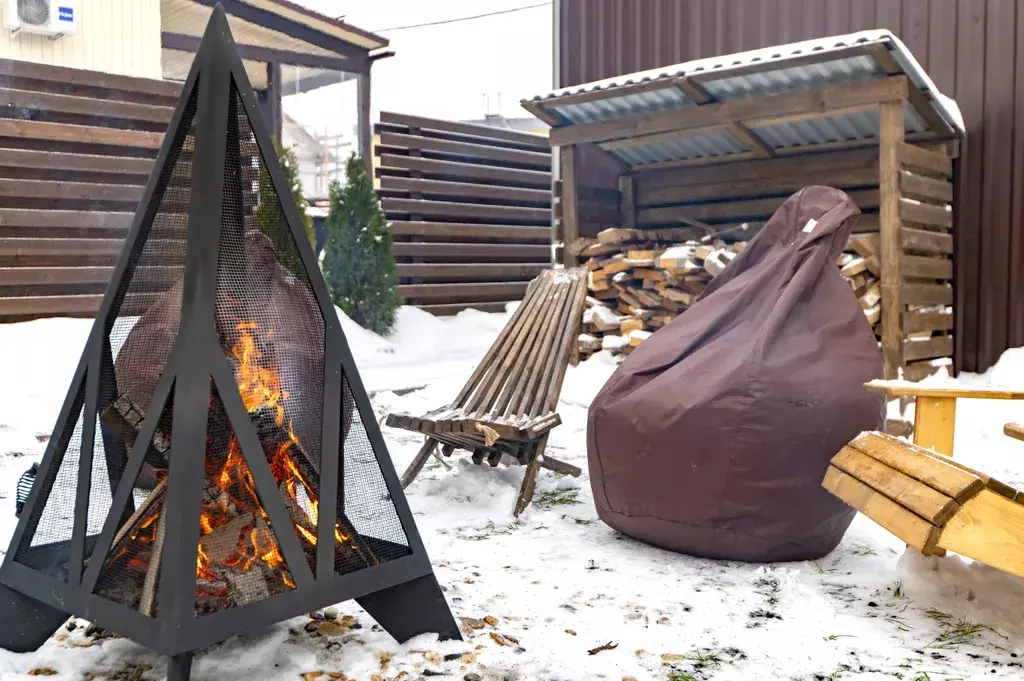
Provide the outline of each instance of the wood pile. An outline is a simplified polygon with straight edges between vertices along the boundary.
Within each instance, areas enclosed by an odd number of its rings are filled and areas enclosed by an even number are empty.
[[[605,349],[617,355],[627,355],[660,328],[668,324],[688,308],[704,290],[713,277],[723,270],[746,246],[746,241],[727,242],[720,238],[702,237],[696,228],[641,230],[613,228],[600,232],[595,239],[580,239],[573,246],[588,271],[588,297],[577,348],[581,360]],[[853,236],[836,263],[849,282],[878,338],[881,334],[881,308],[879,238],[876,233]]]

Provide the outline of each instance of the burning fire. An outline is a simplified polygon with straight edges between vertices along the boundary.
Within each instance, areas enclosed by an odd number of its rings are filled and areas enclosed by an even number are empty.
[[[284,401],[289,397],[288,391],[282,389],[279,371],[260,364],[264,357],[253,334],[260,326],[254,322],[239,322],[236,327],[239,337],[230,352],[236,362],[236,381],[247,412],[253,413],[263,409],[270,410],[284,437],[277,443],[264,442],[272,475],[290,510],[295,530],[308,556],[315,559],[318,521],[318,501],[315,491],[298,463],[300,444],[290,421],[285,425]],[[217,491],[215,501],[204,504],[201,515],[201,536],[206,537],[245,513],[254,513],[256,520],[240,528],[237,546],[223,562],[224,567],[249,570],[258,562],[278,573],[286,587],[294,588],[288,569],[268,525],[269,521],[257,494],[255,484],[237,441],[232,433],[229,442],[227,458],[223,462],[207,460],[207,479]],[[197,560],[197,577],[204,582],[218,582],[210,557],[200,541]],[[338,523],[335,527],[335,541],[356,548],[355,544]]]

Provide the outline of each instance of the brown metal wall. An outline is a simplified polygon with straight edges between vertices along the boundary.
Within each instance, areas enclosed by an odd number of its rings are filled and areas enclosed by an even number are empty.
[[[955,98],[962,111],[969,136],[958,162],[956,249],[956,349],[958,369],[982,372],[994,363],[1006,347],[1024,346],[1024,283],[1021,270],[1024,259],[1024,3],[1013,0],[557,0],[559,86],[567,86],[698,58],[874,28],[887,28],[902,39],[944,94]]]

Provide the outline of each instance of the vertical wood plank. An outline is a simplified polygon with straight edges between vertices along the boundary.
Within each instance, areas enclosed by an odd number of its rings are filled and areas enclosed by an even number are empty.
[[[851,23],[850,28],[852,32],[877,28],[876,5],[875,0],[850,0],[850,13]]]
[[[561,173],[562,187],[562,227],[564,243],[563,254],[563,264],[567,267],[575,267],[578,263],[578,256],[571,253],[569,247],[579,236],[579,220],[576,158],[578,153],[575,146],[563,146],[560,153],[562,165]]]
[[[955,182],[956,227],[954,231],[956,299],[955,304],[956,334],[956,367],[958,371],[979,371],[978,361],[980,249],[981,193],[985,175],[983,166],[984,130],[984,78],[978,76],[984,72],[986,0],[960,0],[958,4],[956,87],[953,95],[961,109],[969,135],[962,146]]]
[[[825,15],[825,30],[827,35],[840,35],[849,31],[849,4],[847,0],[826,0]]]
[[[984,180],[981,205],[983,209],[981,224],[981,264],[979,364],[985,368],[994,364],[1008,344],[1008,305],[1010,208],[1012,204],[1012,139],[1014,120],[1012,80],[1002,68],[987,68],[985,72],[984,125]],[[986,65],[1013,65],[1015,54],[1015,0],[989,0],[985,29]]]
[[[929,4],[929,0],[903,0],[902,30],[900,37],[919,63],[927,72],[929,61]]]
[[[903,37],[902,22],[902,10],[903,0],[880,0],[876,5],[876,27],[882,29],[888,29],[901,38]]]
[[[703,55],[703,47],[701,41],[701,37],[703,29],[702,12],[702,0],[687,0],[686,10],[687,12],[686,22],[687,34],[686,60],[691,60],[699,58]]]
[[[780,42],[779,17],[779,0],[763,0],[764,11],[760,47],[766,47]]]
[[[956,88],[957,38],[957,10],[956,3],[925,3],[928,17],[928,62],[925,68],[939,90],[947,94],[954,93]]]
[[[1016,22],[1016,37],[1015,90],[1014,111],[1018,113],[1014,118],[1014,132],[1012,200],[1010,227],[1010,239],[1009,254],[1012,259],[1009,275],[1010,311],[1009,343],[1011,347],[1024,346],[1024,267],[1024,125],[1019,113],[1024,111],[1024,46],[1024,10],[1018,4]]]
[[[880,181],[880,248],[882,261],[881,294],[882,348],[886,379],[895,379],[903,365],[902,356],[902,306],[900,294],[901,273],[901,250],[899,238],[899,207],[900,193],[898,181],[898,146],[904,141],[903,101],[881,103],[879,111],[880,121],[880,157],[879,161]]]

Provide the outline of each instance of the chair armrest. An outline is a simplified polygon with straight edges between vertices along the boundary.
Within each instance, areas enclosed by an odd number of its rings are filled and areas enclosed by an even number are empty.
[[[1024,425],[1017,423],[1011,423],[1004,424],[1004,434],[1012,438],[1024,441]]]
[[[886,394],[889,398],[904,397],[961,398],[982,399],[1024,400],[1024,391],[1019,391],[1006,388],[993,388],[985,387],[973,388],[965,386],[931,386],[914,383],[908,381],[890,380],[875,380],[863,385],[868,392],[879,394]]]

